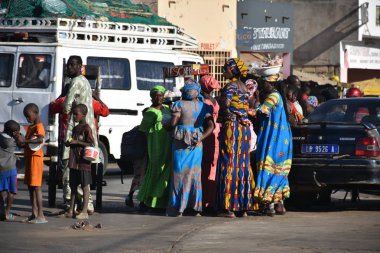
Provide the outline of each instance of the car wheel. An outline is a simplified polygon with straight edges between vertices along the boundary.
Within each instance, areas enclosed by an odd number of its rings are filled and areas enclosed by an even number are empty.
[[[107,168],[108,164],[108,152],[106,147],[104,143],[100,141],[99,141],[98,145],[99,149],[99,158],[101,163],[102,161],[103,165],[103,175],[107,174],[106,173]]]

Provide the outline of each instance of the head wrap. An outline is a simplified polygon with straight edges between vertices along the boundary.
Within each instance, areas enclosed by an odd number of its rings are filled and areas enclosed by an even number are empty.
[[[212,76],[208,75],[204,75],[200,80],[201,87],[204,91],[209,93],[215,89],[220,89],[220,85],[218,81]]]
[[[153,93],[160,92],[163,94],[164,94],[166,90],[165,87],[164,87],[160,85],[155,85],[152,89],[151,87],[150,94],[151,97],[155,94]]]
[[[275,75],[264,76],[260,77],[261,79],[266,81],[269,82],[273,82],[282,81],[282,80],[279,74],[275,74]]]
[[[317,107],[318,105],[318,100],[316,96],[309,96],[307,99],[308,103],[314,107]]]
[[[249,68],[245,65],[244,61],[243,61],[239,58],[231,58],[226,61],[225,66],[224,64],[225,69],[230,69],[234,77],[234,78],[238,78],[241,76],[245,77],[248,73]]]
[[[185,83],[183,88],[182,89],[182,95],[183,99],[187,100],[191,100],[199,96],[201,88],[201,86],[193,79],[188,79]]]

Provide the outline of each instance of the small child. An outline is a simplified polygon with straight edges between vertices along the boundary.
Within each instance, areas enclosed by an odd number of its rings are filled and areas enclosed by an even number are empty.
[[[88,214],[87,210],[88,206],[90,191],[90,184],[92,183],[91,166],[91,161],[88,161],[83,158],[84,152],[84,147],[89,146],[93,146],[95,143],[90,126],[86,122],[86,116],[88,112],[88,108],[83,104],[78,104],[73,107],[73,117],[75,122],[80,123],[74,127],[72,131],[72,137],[64,144],[70,147],[69,161],[68,165],[70,169],[70,174],[69,176],[71,192],[71,202],[69,211],[64,215],[69,218],[73,217],[75,204],[78,197],[77,194],[77,187],[81,185],[83,192],[83,208],[80,214],[75,216],[76,219],[88,219]]]
[[[29,123],[31,123],[28,128],[25,137],[24,141],[19,134],[19,143],[24,147],[25,167],[25,176],[24,183],[28,185],[30,199],[32,206],[32,214],[24,221],[29,223],[40,224],[48,222],[43,214],[42,193],[43,162],[44,153],[41,147],[44,140],[45,134],[44,126],[40,120],[39,113],[39,109],[37,105],[33,103],[29,103],[24,108],[24,115]],[[30,144],[40,145],[38,149],[30,147]]]
[[[15,141],[18,137],[20,133],[20,125],[16,121],[10,120],[4,124],[4,131],[0,135],[0,195],[0,220],[14,220],[14,215],[10,212],[13,202],[14,196],[17,192],[17,176],[16,161],[17,159],[14,153],[16,147],[16,143]]]

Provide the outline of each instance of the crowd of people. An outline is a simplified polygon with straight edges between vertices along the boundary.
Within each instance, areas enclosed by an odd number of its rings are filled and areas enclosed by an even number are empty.
[[[290,192],[288,178],[292,163],[292,137],[291,126],[299,123],[318,106],[318,97],[311,95],[311,89],[308,85],[302,84],[296,76],[290,76],[282,81],[278,73],[270,76],[255,76],[250,74],[244,62],[237,57],[226,61],[223,75],[229,82],[222,88],[214,77],[207,75],[201,77],[198,82],[193,79],[187,79],[182,90],[182,98],[167,105],[164,99],[166,89],[158,84],[150,90],[151,106],[144,111],[142,121],[138,128],[138,133],[141,137],[138,144],[146,146],[144,155],[133,161],[135,173],[130,192],[126,200],[127,205],[134,206],[133,193],[138,189],[139,208],[143,211],[163,211],[169,216],[180,216],[185,213],[192,215],[219,215],[225,217],[245,217],[251,212],[272,216],[286,214],[284,200],[289,197]],[[107,116],[109,112],[107,106],[97,97],[93,98],[90,84],[85,77],[81,75],[82,59],[78,56],[70,56],[67,66],[67,74],[71,79],[59,98],[50,105],[50,113],[60,113],[59,154],[60,168],[64,173],[64,198],[66,206],[65,216],[69,218],[87,219],[93,211],[89,186],[92,182],[91,169],[91,161],[86,160],[83,155],[85,147],[97,147],[97,138],[96,115]],[[10,220],[15,219],[10,211],[17,186],[16,158],[14,152],[16,145],[24,148],[26,164],[25,181],[29,189],[32,213],[24,222],[35,223],[47,223],[43,213],[41,187],[42,183],[43,153],[41,148],[31,148],[42,144],[45,135],[44,128],[39,118],[39,107],[32,103],[25,106],[24,114],[30,125],[24,138],[20,133],[20,125],[12,119],[6,123],[0,137],[0,220]],[[220,97],[212,97],[213,91],[220,89]]]
[[[198,82],[193,79],[185,81],[181,99],[168,106],[164,101],[165,88],[159,85],[152,88],[150,94],[152,101],[151,107],[144,112],[143,119],[139,128],[146,138],[147,149],[145,159],[147,163],[145,169],[141,167],[141,159],[137,159],[136,175],[139,180],[132,183],[131,190],[126,200],[127,205],[134,206],[133,193],[140,184],[138,198],[141,211],[156,212],[166,212],[167,216],[196,215],[217,215],[225,217],[244,217],[251,213],[258,213],[266,215],[285,214],[284,200],[290,196],[288,177],[292,162],[292,139],[291,126],[301,122],[305,115],[311,113],[318,104],[318,98],[310,95],[310,89],[295,76],[290,76],[282,82],[279,74],[268,76],[255,76],[250,74],[244,62],[240,58],[227,59],[224,68],[224,76],[229,82],[221,89],[219,98],[212,97],[213,91],[222,88],[214,77],[207,75],[201,77]]]

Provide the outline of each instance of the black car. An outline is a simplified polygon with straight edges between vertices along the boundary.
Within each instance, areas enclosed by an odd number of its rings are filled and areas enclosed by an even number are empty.
[[[307,204],[316,200],[325,201],[330,200],[332,190],[337,189],[351,190],[355,192],[371,189],[380,190],[380,140],[379,136],[380,124],[380,98],[348,98],[330,100],[320,105],[305,119],[303,123],[293,128],[293,163],[289,178],[291,189],[291,199],[299,203]]]

